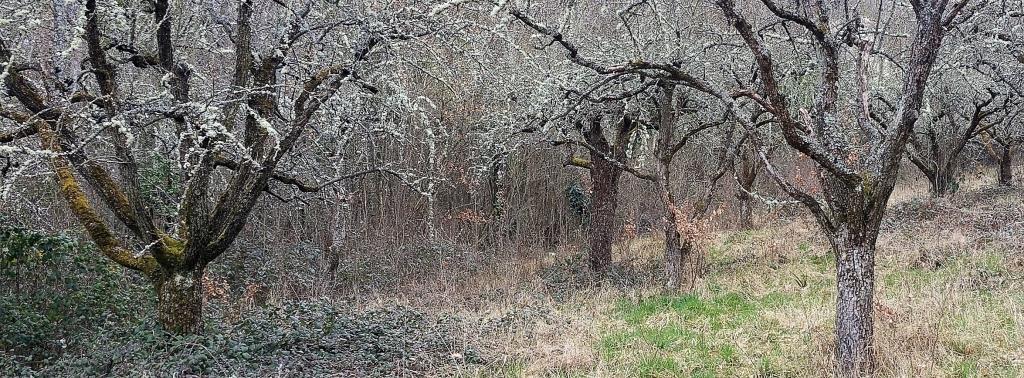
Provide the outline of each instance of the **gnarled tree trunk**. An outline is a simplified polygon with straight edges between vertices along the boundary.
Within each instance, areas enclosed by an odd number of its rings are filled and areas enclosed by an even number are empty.
[[[618,182],[623,170],[598,155],[592,153],[592,166],[590,172],[593,185],[592,208],[589,229],[589,263],[592,270],[600,276],[604,275],[610,267],[612,262],[612,246],[616,236],[615,225],[618,203]]]
[[[875,242],[878,228],[872,229],[848,225],[831,238],[832,249],[835,254],[837,270],[837,304],[836,329],[837,341],[838,375],[845,377],[861,377],[874,371],[873,321],[874,268]]]
[[[665,222],[664,226],[666,273],[667,278],[666,289],[677,293],[685,287],[689,289],[695,280],[699,265],[700,252],[696,251],[690,235],[683,235],[684,228],[682,222],[687,220],[679,218],[686,215],[681,213],[677,207],[675,198],[671,191],[671,180],[670,167],[671,161],[662,161],[659,165],[659,196],[665,212]]]
[[[998,184],[1002,186],[1013,186],[1012,151],[1011,147],[1003,147],[1001,155],[998,162],[999,166]]]
[[[703,255],[692,240],[682,237],[678,231],[671,231],[666,230],[666,267],[668,278],[667,288],[675,292],[691,291],[698,278],[703,265]]]
[[[177,334],[198,334],[202,329],[203,290],[202,281],[204,270],[202,266],[183,268],[176,270],[168,270],[160,273],[154,279],[154,287],[158,298],[157,309],[157,318],[162,327],[169,332]]]

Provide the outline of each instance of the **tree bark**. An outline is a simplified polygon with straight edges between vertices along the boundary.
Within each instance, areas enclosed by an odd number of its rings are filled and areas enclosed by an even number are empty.
[[[836,376],[846,378],[870,377],[875,373],[875,362],[873,336],[873,323],[875,275],[875,247],[886,205],[894,187],[897,175],[897,161],[890,161],[885,174],[877,179],[852,188],[833,176],[825,176],[821,181],[826,195],[833,199],[830,203],[832,210],[831,216],[825,217],[818,213],[816,219],[826,233],[836,260],[837,293],[836,302]]]
[[[593,186],[592,209],[589,230],[589,239],[590,247],[589,256],[590,268],[602,278],[612,264],[612,247],[615,237],[615,222],[617,211],[618,182],[622,172],[620,168],[596,154],[592,154],[592,167],[590,171]]]
[[[877,229],[854,224],[846,224],[830,239],[837,265],[837,306],[836,327],[837,343],[836,347],[837,365],[837,377],[859,377],[870,376],[874,373],[873,321],[874,268],[875,242],[877,235]]]
[[[670,175],[668,170],[670,161],[661,165],[661,174],[659,182],[659,196],[664,207],[666,220],[664,226],[666,271],[667,281],[666,288],[670,291],[674,292],[689,291],[693,286],[703,266],[703,254],[697,248],[693,241],[694,235],[686,229],[683,223],[689,220],[679,218],[684,215],[678,209],[669,183]]]
[[[697,280],[703,273],[705,256],[704,251],[700,250],[693,240],[685,238],[681,240],[680,252],[682,264],[681,275],[681,279],[682,287],[688,292],[693,289]]]
[[[749,229],[753,228],[752,214],[753,204],[753,198],[751,194],[757,174],[757,169],[752,162],[744,161],[743,166],[738,171],[738,186],[736,196],[739,203],[738,218],[740,229]],[[749,159],[745,155],[744,160]]]
[[[157,316],[159,324],[167,331],[176,334],[198,334],[202,329],[202,314],[203,300],[202,279],[204,272],[203,266],[162,272],[155,280],[155,290],[158,298],[157,309]]]
[[[684,286],[689,284],[694,277],[687,277],[684,271],[692,259],[692,243],[688,240],[684,240],[681,230],[680,212],[676,206],[676,201],[671,190],[671,160],[661,160],[658,167],[659,173],[658,187],[660,199],[665,212],[665,222],[664,226],[666,273],[666,289],[672,292],[680,292]]]
[[[509,184],[507,179],[508,173],[508,166],[504,157],[496,160],[491,166],[488,182],[490,191],[488,200],[490,208],[490,222],[488,222],[484,237],[484,241],[485,245],[490,246],[495,245],[500,240],[507,239],[513,235],[513,230],[507,220],[506,209],[508,197]]]
[[[1001,155],[999,159],[999,171],[998,182],[1000,186],[1013,186],[1012,151],[1010,147],[1003,147]]]
[[[664,226],[665,242],[665,257],[666,261],[667,289],[671,291],[677,292],[682,288],[683,282],[683,265],[682,240],[678,226],[678,218],[671,202],[666,202],[666,221]]]
[[[753,193],[758,174],[762,167],[756,152],[755,147],[751,144],[747,144],[742,147],[742,151],[737,154],[739,160],[739,164],[735,165],[733,169],[737,183],[735,197],[739,203],[738,216],[738,226],[742,229],[749,229],[753,228],[752,214],[753,212]],[[755,122],[760,114],[752,115],[751,122]]]
[[[753,228],[752,213],[752,199],[749,194],[741,190],[736,194],[739,202],[738,219],[738,224],[741,229],[746,230]]]
[[[954,194],[957,190],[959,184],[955,178],[955,172],[951,169],[937,169],[930,178],[931,192],[934,197],[945,197]]]

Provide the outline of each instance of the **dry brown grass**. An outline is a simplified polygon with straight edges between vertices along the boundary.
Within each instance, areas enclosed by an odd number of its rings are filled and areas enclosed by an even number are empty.
[[[368,306],[399,303],[466,320],[464,342],[480,349],[487,363],[461,366],[458,371],[437,371],[438,375],[477,376],[831,376],[834,321],[834,262],[824,239],[809,218],[792,222],[772,221],[755,230],[719,232],[708,245],[708,272],[690,296],[664,295],[659,282],[662,241],[650,235],[622,241],[616,248],[620,277],[599,287],[592,284],[578,260],[579,248],[518,253],[469,275],[451,273],[402,287],[403,295],[383,294],[364,304]],[[906,218],[888,222],[877,247],[876,342],[880,377],[982,376],[1012,377],[1024,374],[1024,257],[1019,251],[1024,244],[1024,193],[976,185],[951,200],[923,200],[919,191],[894,195],[893,214]]]

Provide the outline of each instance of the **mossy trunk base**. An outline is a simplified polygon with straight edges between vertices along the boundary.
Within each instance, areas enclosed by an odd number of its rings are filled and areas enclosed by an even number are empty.
[[[203,269],[197,267],[196,269],[167,272],[161,278],[157,280],[155,289],[158,297],[157,312],[158,321],[166,331],[177,334],[191,334],[200,333],[202,326],[202,283]]]

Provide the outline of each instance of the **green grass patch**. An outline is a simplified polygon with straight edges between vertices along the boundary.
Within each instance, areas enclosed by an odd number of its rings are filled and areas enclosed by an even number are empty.
[[[521,360],[514,360],[506,364],[496,364],[496,365],[478,373],[480,377],[497,378],[513,378],[524,377],[526,374],[526,362]]]
[[[696,340],[700,337],[693,332],[685,329],[677,324],[660,327],[654,327],[643,325],[622,331],[610,333],[602,338],[600,345],[602,357],[611,358],[616,358],[626,351],[641,349],[650,349],[670,351],[682,349],[684,343],[688,346],[699,344]]]
[[[950,376],[955,377],[964,378],[979,377],[979,372],[978,363],[976,359],[966,358],[953,364],[950,370]]]
[[[817,254],[811,254],[809,253],[805,255],[807,260],[819,270],[820,272],[831,271],[835,270],[835,258],[833,253],[830,250],[824,254],[819,255]]]
[[[758,329],[758,310],[784,306],[796,299],[794,295],[785,293],[775,293],[753,298],[733,292],[702,298],[693,295],[677,296],[654,296],[638,301],[621,300],[614,308],[614,316],[624,321],[626,326],[606,333],[599,342],[600,356],[615,366],[620,366],[628,370],[630,376],[675,376],[704,377],[727,376],[739,363],[744,352],[728,335],[743,327],[743,331]]]
[[[626,300],[620,300],[616,305],[615,310],[617,317],[632,325],[640,325],[654,315],[665,313],[681,316],[684,320],[704,320],[716,324],[730,323],[753,315],[759,303],[774,306],[779,305],[789,299],[785,294],[771,294],[759,299],[755,303],[739,293],[724,293],[707,301],[692,295],[688,295],[676,297],[666,296],[656,296],[647,298],[637,302]]]
[[[756,305],[760,308],[773,309],[780,308],[796,300],[796,296],[790,293],[780,292],[773,292],[767,294],[756,300]]]
[[[656,356],[650,356],[642,358],[636,365],[634,369],[638,377],[676,377],[681,376],[683,372],[678,362],[671,358]]]

